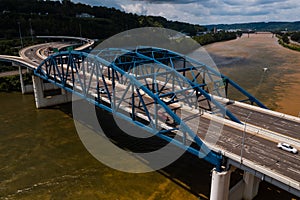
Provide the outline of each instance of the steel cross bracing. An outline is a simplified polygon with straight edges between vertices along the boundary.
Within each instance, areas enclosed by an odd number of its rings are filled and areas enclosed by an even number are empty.
[[[203,110],[198,108],[202,101],[207,101],[205,109],[212,110],[228,117],[233,120],[240,123],[238,119],[225,108],[222,104],[215,100],[211,94],[220,95],[218,89],[222,87],[227,87],[229,83],[238,89],[242,89],[231,80],[205,65],[185,56],[163,49],[148,47],[144,47],[131,50],[121,49],[106,49],[89,54],[76,51],[62,52],[52,55],[45,59],[35,71],[35,75],[83,98],[99,107],[104,109],[128,121],[141,127],[149,132],[190,152],[202,158],[215,165],[217,170],[221,171],[222,160],[222,156],[210,150],[188,125],[190,118],[186,117],[182,113],[175,113],[180,108],[189,108],[194,110],[199,116]],[[186,144],[189,139],[198,145],[197,149]],[[241,90],[252,101],[257,103],[255,98]],[[171,137],[170,133],[180,136],[180,139]],[[124,111],[131,114],[126,115]]]
[[[209,93],[215,95],[219,96],[223,96],[222,92],[223,92],[220,88],[224,87],[225,96],[227,97],[228,91],[228,86],[230,85],[236,89],[244,95],[247,98],[241,101],[250,101],[251,104],[255,104],[254,103],[260,107],[268,109],[267,107],[252,95],[232,80],[224,75],[217,71],[213,68],[190,57],[188,57],[179,53],[164,49],[152,47],[137,49],[139,52],[155,59],[169,66],[175,68],[179,72],[181,72],[184,76],[188,76],[188,73],[190,73],[189,81],[195,82],[200,77],[207,85],[212,84],[212,86],[207,88]],[[178,62],[180,63],[178,66]],[[209,81],[206,80],[209,79]]]
[[[202,101],[207,101],[206,110],[209,110],[221,113],[236,122],[241,123],[239,119],[237,118],[221,104],[211,96],[214,95],[221,97],[227,97],[229,85],[241,92],[246,98],[243,102],[248,100],[253,105],[254,103],[260,107],[267,108],[257,99],[233,81],[214,69],[196,60],[181,54],[164,49],[152,47],[141,47],[133,50],[130,53],[126,53],[119,49],[107,49],[94,53],[99,56],[104,57],[110,61],[116,63],[120,67],[126,71],[139,65],[149,62],[149,58],[175,69],[188,79],[189,83],[193,85],[197,85],[200,83],[204,84],[200,87],[196,87],[197,95],[202,96],[197,100]],[[211,109],[211,103],[218,108]],[[133,52],[138,53],[140,56],[132,55]],[[142,59],[141,55],[147,56],[147,59]]]

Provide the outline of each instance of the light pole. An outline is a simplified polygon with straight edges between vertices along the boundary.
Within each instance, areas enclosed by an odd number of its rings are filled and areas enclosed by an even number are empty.
[[[79,25],[80,36],[82,39],[82,27],[80,22]],[[82,44],[84,43],[83,40],[80,40]]]
[[[32,41],[33,43],[33,31],[31,22],[31,18],[29,19],[30,31]]]
[[[21,31],[20,22],[18,22],[19,32],[20,39],[21,43],[21,47],[23,48],[23,43]]]
[[[82,39],[82,32],[81,27],[82,29],[81,24],[79,24],[80,36]]]
[[[243,151],[244,147],[245,139],[246,126],[247,122],[249,119],[252,113],[253,112],[250,112],[245,120],[244,125],[243,135],[241,147],[241,154],[240,163],[241,165],[243,161],[242,156],[243,158]]]

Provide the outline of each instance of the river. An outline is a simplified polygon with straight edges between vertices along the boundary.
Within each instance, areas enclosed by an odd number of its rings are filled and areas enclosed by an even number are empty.
[[[171,165],[161,170],[154,172],[139,174],[124,173],[107,167],[92,157],[83,146],[77,134],[70,111],[70,104],[39,110],[35,108],[33,95],[22,95],[18,93],[12,92],[10,93],[0,93],[0,172],[0,199],[130,199],[172,199],[176,200],[185,199],[208,199],[210,191],[210,172],[213,166],[187,153]],[[233,54],[223,59],[224,53],[220,49],[219,54],[215,51],[213,56],[218,65],[225,64],[219,69],[234,77],[240,77],[242,81],[247,77],[254,77],[259,79],[262,77],[250,76],[239,73],[240,69],[234,61],[241,63],[239,57],[235,58]],[[257,199],[292,199],[291,195],[267,183],[262,182]],[[273,98],[267,98],[267,94],[274,94],[270,88],[275,88],[277,84],[265,82],[257,93],[263,96],[263,102],[275,109],[277,105],[273,103]],[[223,43],[216,43],[207,47],[209,52],[213,52],[214,48],[220,48],[225,45],[240,41],[236,40]],[[254,83],[247,86],[252,92],[258,91]],[[262,65],[257,63],[257,70],[261,70]],[[239,179],[239,173],[234,176]],[[265,80],[273,80],[269,73],[270,78]],[[274,70],[270,73],[279,73]],[[246,82],[252,83],[247,78]],[[247,38],[242,38],[241,42]]]
[[[197,199],[196,196],[202,196],[204,199],[208,199],[210,184],[210,171],[213,167],[188,154],[170,166],[160,171],[141,174],[133,174],[121,172],[107,167],[92,157],[83,146],[75,129],[73,120],[69,113],[71,105],[67,104],[46,109],[35,109],[33,95],[24,95],[13,93],[0,93],[0,103],[1,107],[0,118],[0,125],[1,129],[0,136],[0,199]]]
[[[279,45],[276,37],[269,33],[267,34],[250,34],[250,36],[244,35],[242,37],[235,40],[217,43],[205,46],[206,49],[218,66],[220,71],[231,78],[255,96],[271,109],[296,116],[300,114],[300,59],[300,52],[294,51],[283,47]],[[263,71],[263,68],[267,68],[267,71]]]

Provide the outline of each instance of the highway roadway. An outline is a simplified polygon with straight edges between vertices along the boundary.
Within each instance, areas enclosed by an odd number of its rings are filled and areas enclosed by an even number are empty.
[[[221,150],[226,157],[230,154],[234,155],[229,159],[235,159],[235,161],[245,165],[249,161],[255,164],[247,167],[264,169],[268,174],[279,181],[283,181],[292,185],[295,189],[300,190],[300,155],[291,153],[278,149],[276,146],[279,138],[285,138],[281,136],[287,136],[294,139],[297,142],[299,142],[300,121],[283,117],[287,115],[272,115],[261,110],[253,109],[250,107],[239,106],[240,105],[234,103],[226,105],[230,111],[243,121],[246,121],[247,127],[225,120],[212,121],[209,114],[199,115],[199,124],[191,123],[195,127],[191,127],[192,130],[197,130],[197,135],[205,141],[208,145],[212,145],[214,150]],[[22,59],[26,60],[33,65],[38,66],[42,59],[34,52],[39,52],[41,49],[46,48],[47,44],[43,44],[28,48],[23,50],[21,54]],[[211,132],[207,135],[207,131],[209,126],[221,127],[221,134]],[[272,137],[268,135],[257,133],[262,129],[269,130],[273,134],[278,136],[278,138]],[[253,125],[257,127],[257,132],[248,130],[248,126],[250,126]],[[103,100],[108,101],[107,94],[101,94]],[[216,138],[216,144],[210,144],[210,141],[214,141]],[[128,106],[131,103],[128,99]],[[64,44],[56,44],[60,46]],[[111,87],[109,87],[110,91],[111,93]],[[68,83],[72,86],[71,82]],[[180,112],[176,113],[180,115]]]
[[[47,52],[49,47],[60,49],[71,45],[71,43],[52,42],[50,43],[45,43],[32,46],[21,49],[19,53],[20,57],[29,62],[33,64],[38,66],[43,60],[47,58],[49,54],[45,53]]]
[[[226,107],[233,113],[241,120],[253,125],[258,126],[267,130],[273,131],[275,132],[298,140],[300,145],[300,118],[298,121],[294,121],[285,117],[285,115],[281,115],[277,116],[257,111],[252,110],[248,108],[242,107],[235,104],[231,104]]]
[[[289,152],[284,151],[277,148],[277,141],[272,140],[272,138],[268,138],[262,137],[257,134],[245,132],[245,136],[243,129],[238,129],[234,128],[229,125],[224,124],[221,135],[217,141],[216,145],[225,151],[230,152],[237,155],[241,160],[244,159],[250,160],[256,164],[266,168],[266,169],[277,173],[295,180],[296,182],[300,183],[300,158],[299,154],[293,154]],[[198,136],[203,139],[207,137],[205,140],[209,142],[213,137],[219,137],[211,133],[208,135],[206,135],[209,123],[210,125],[210,120],[200,117],[200,124],[198,132]],[[212,124],[218,124],[214,126],[222,127],[222,124],[215,122]],[[243,143],[243,134],[244,136],[244,146]],[[241,150],[243,147],[243,151]]]
[[[234,125],[231,121],[230,123],[225,119],[221,119],[214,121],[210,120],[210,115],[206,114],[199,116],[199,124],[195,123],[195,119],[190,123],[186,120],[192,130],[198,130],[197,135],[205,141],[209,145],[213,145],[214,149],[218,149],[224,152],[228,152],[235,155],[235,161],[245,164],[246,160],[253,162],[255,164],[249,167],[256,169],[256,165],[270,173],[268,175],[277,174],[272,177],[282,182],[284,180],[294,186],[296,186],[299,191],[300,177],[300,155],[287,152],[277,148],[278,138],[263,134],[256,134],[263,129],[269,130],[280,138],[283,134],[293,138],[297,141],[299,137],[298,133],[300,125],[300,120],[296,121],[287,118],[283,114],[277,116],[269,113],[262,109],[254,109],[242,107],[237,103],[227,105],[227,108],[243,121],[247,120],[246,127],[243,125]],[[214,126],[216,131],[217,132],[208,131],[209,126]],[[153,104],[153,100],[148,100],[144,99],[148,105]],[[183,110],[177,110],[176,114],[180,116],[180,112],[188,112]],[[247,129],[251,124],[255,125],[257,129],[254,127],[250,130]],[[128,99],[127,105],[131,105],[131,99]],[[118,92],[122,94],[122,88],[118,88]],[[220,135],[218,133],[218,129],[222,129]],[[216,141],[216,143],[210,144],[210,141]],[[107,96],[102,93],[102,97]]]
[[[47,52],[49,47],[60,49],[72,45],[72,43],[70,42],[50,42],[52,43],[47,43],[39,44],[27,47],[24,48],[19,51],[19,56],[0,55],[0,60],[5,61],[16,61],[14,62],[19,63],[23,66],[26,66],[31,68],[34,69],[38,67],[41,62],[49,56]],[[83,50],[83,49],[91,47],[94,43],[95,41],[90,39],[78,37],[58,36],[36,36],[39,38],[51,38],[58,39],[79,40],[84,42],[84,44],[83,45],[75,49],[76,50]]]
[[[70,45],[69,43],[53,42],[51,43],[45,43],[32,46],[24,48],[19,51],[19,56],[0,55],[0,60],[5,61],[13,61],[20,64],[25,67],[30,67],[28,68],[34,69],[38,67],[39,65],[47,56],[43,54],[48,47],[58,48],[62,48]]]
[[[229,152],[235,155],[235,161],[243,163],[243,161],[248,160],[263,168],[273,174],[297,184],[299,190],[300,176],[300,155],[287,152],[277,148],[277,143],[279,140],[264,134],[256,134],[263,129],[270,130],[274,134],[278,134],[280,139],[282,135],[287,135],[297,140],[299,139],[298,133],[300,125],[300,120],[293,120],[286,118],[284,114],[276,116],[275,114],[270,114],[263,109],[250,109],[253,107],[242,107],[237,103],[233,103],[226,106],[228,109],[243,121],[246,121],[246,126],[237,124],[224,119],[219,119],[216,121],[212,121],[209,114],[199,115],[199,124],[195,123],[195,119],[191,118],[192,122],[190,123],[185,119],[192,130],[197,130],[197,135],[209,144],[214,146],[214,149],[218,149],[225,152]],[[126,87],[122,87],[117,83],[117,90],[119,94],[122,94]],[[147,105],[154,104],[153,100],[146,97],[143,99]],[[179,110],[175,113],[180,116],[184,112],[190,112],[183,109]],[[107,94],[101,94],[103,100],[109,103]],[[208,131],[209,126],[214,126],[216,131],[217,132]],[[131,99],[127,99],[125,105],[131,106]],[[257,126],[257,130],[252,130],[256,128],[253,126],[251,130],[247,129],[252,124]],[[141,106],[136,109],[141,113],[144,113]],[[210,141],[216,141],[216,144],[210,144]],[[109,86],[110,93],[112,89],[111,86]],[[219,136],[218,132],[219,128],[221,132]],[[100,85],[104,85],[101,81],[100,79]],[[189,114],[184,114],[184,116],[189,116]],[[169,90],[165,89],[165,93]],[[168,106],[172,107],[172,103]],[[194,115],[192,111],[190,115]],[[168,123],[164,125],[170,126]],[[149,110],[153,112],[154,114],[154,110]]]

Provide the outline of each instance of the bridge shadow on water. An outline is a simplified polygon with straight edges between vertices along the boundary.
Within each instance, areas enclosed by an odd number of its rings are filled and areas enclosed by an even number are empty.
[[[196,157],[188,152],[183,152],[183,154],[176,160],[169,165],[156,171],[168,179],[191,193],[200,199],[208,199],[210,193],[211,177],[211,171],[214,166],[203,160]],[[139,138],[131,136],[126,133],[119,127],[123,120],[116,121],[111,113],[98,108],[95,108],[99,123],[105,134],[105,136],[109,138],[112,143],[121,148],[134,153],[146,153],[155,151],[164,147],[169,143],[157,137],[149,135],[146,131],[139,127],[135,126],[130,126],[131,131],[140,134],[151,136],[147,138]],[[72,117],[72,104],[71,103],[53,107],[62,111]],[[236,183],[237,181],[241,179],[240,173],[235,173],[238,175],[232,178],[232,184]],[[174,149],[170,151],[183,151],[177,147],[172,145]],[[82,118],[87,118],[84,115],[82,112]],[[83,123],[89,123],[87,120]],[[124,124],[129,122],[123,121]],[[193,143],[191,146],[196,147]],[[143,160],[148,158],[142,158]]]
[[[178,159],[168,166],[156,171],[171,181],[200,199],[208,199],[210,195],[211,177],[211,171],[214,166],[203,160],[185,151]],[[123,120],[117,122],[111,113],[98,108],[95,108],[99,123],[104,132],[106,137],[117,146],[128,151],[138,153],[145,153],[155,151],[160,149],[169,143],[155,136],[153,136],[146,138],[139,138],[131,136],[126,133],[119,127]],[[255,200],[263,199],[291,199],[294,197],[286,192],[279,189],[278,188],[263,181],[259,190],[259,193]],[[239,181],[242,179],[243,171],[237,170],[231,174],[231,178],[230,187],[234,186]],[[52,107],[60,110],[72,117],[72,104],[69,103],[58,106]],[[139,134],[144,134],[150,136],[146,131],[139,127],[131,125],[130,130]],[[175,151],[180,149],[173,145]],[[84,113],[82,113],[82,118],[85,118]],[[89,123],[87,120],[83,123]],[[196,147],[193,143],[191,146]],[[125,121],[122,123],[129,123]],[[91,104],[87,105],[91,107]]]

